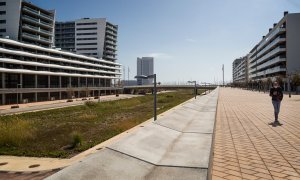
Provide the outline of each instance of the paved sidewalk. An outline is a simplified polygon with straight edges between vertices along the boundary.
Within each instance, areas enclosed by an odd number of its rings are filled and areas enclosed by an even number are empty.
[[[212,177],[213,180],[222,179],[300,179],[300,95],[293,96],[290,100],[286,94],[283,100],[279,119],[283,125],[274,127],[267,124],[273,120],[273,109],[270,98],[267,94],[237,89],[225,88],[221,88],[219,96],[216,125]]]
[[[196,100],[192,99],[160,115],[157,120],[140,125],[140,128],[101,150],[47,178],[48,180],[65,179],[156,179],[171,180],[179,179],[192,180],[197,179],[201,180],[207,179],[209,173],[212,138],[218,94],[218,89],[207,95],[198,97]]]

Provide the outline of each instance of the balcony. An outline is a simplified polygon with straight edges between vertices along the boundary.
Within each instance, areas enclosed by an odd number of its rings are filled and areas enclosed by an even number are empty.
[[[117,33],[111,30],[106,29],[106,33],[112,35],[116,36],[117,34]]]
[[[259,72],[255,75],[260,76],[265,76],[271,74],[282,72],[285,72],[286,70],[286,68],[282,66],[276,66],[276,67],[268,69],[264,71]]]
[[[278,47],[274,49],[259,59],[257,60],[257,64],[260,64],[267,60],[273,56],[282,52],[285,52],[286,50],[286,48],[284,48]]]
[[[105,39],[105,43],[115,46],[116,46],[116,43],[114,41],[106,40]]]
[[[281,38],[279,37],[277,38],[263,49],[257,54],[257,58],[258,57],[264,54],[265,52],[274,47],[278,44],[286,41],[286,38]]]
[[[43,18],[49,20],[53,21],[53,17],[52,17],[41,12],[37,10],[35,10],[29,7],[23,7],[22,9],[25,11],[38,16]]]
[[[112,50],[116,50],[116,47],[108,45],[106,45],[105,48]]]
[[[269,37],[266,37],[262,43],[257,47],[257,50],[260,50],[261,49],[271,40],[278,34],[282,32],[284,32],[287,30],[284,28],[277,28],[277,29],[272,32],[272,33],[267,36]]]
[[[23,19],[32,23],[35,23],[48,28],[52,28],[52,24],[41,21],[38,19],[25,15],[23,15],[22,18]]]
[[[277,57],[273,59],[266,62],[261,65],[257,66],[257,70],[260,70],[272,65],[276,64],[280,62],[286,62],[286,58]]]
[[[113,37],[115,36],[106,35],[106,38],[114,41],[117,41],[117,38]]]
[[[40,36],[38,35],[31,34],[24,32],[22,33],[22,37],[24,37],[28,39],[30,39],[34,41],[38,41],[43,42],[49,44],[47,43],[51,43],[51,40]]]
[[[27,24],[22,25],[23,28],[29,30],[40,33],[45,35],[52,36],[52,33],[49,31],[44,30],[39,28],[39,27],[32,26]]]

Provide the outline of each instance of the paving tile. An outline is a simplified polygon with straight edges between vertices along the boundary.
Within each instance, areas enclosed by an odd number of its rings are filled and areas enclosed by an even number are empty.
[[[216,122],[214,152],[217,156],[214,160],[213,164],[219,171],[228,174],[225,178],[261,179],[299,179],[300,173],[300,127],[300,111],[300,95],[295,95],[290,98],[284,98],[281,108],[280,121],[285,125],[278,127],[272,127],[267,124],[273,120],[273,109],[270,98],[267,93],[262,93],[238,89],[226,88],[221,88],[219,94]]]

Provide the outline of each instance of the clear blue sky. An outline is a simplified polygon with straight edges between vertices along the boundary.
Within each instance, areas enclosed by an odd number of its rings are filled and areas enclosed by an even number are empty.
[[[232,61],[236,58],[246,55],[257,42],[268,32],[268,28],[281,19],[284,11],[288,11],[292,13],[300,12],[300,0],[197,0],[83,0],[30,0],[35,4],[47,9],[56,9],[56,20],[61,21],[72,20],[87,17],[105,17],[111,22],[119,25],[118,40],[118,62],[122,64],[126,67],[126,80],[127,78],[127,67],[130,67],[130,80],[136,75],[136,58],[142,56],[155,56],[155,71],[160,82],[185,82],[189,80],[196,80],[200,82],[211,82],[222,79],[221,65],[225,63],[225,80],[228,81],[232,80]]]

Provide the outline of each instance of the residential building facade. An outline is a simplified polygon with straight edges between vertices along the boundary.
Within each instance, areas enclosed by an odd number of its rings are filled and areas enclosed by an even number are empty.
[[[240,83],[244,83],[248,82],[248,55],[243,57],[235,59],[233,62],[232,66],[233,78],[233,82],[236,83],[234,82]]]
[[[105,94],[118,89],[112,86],[113,81],[120,79],[121,71],[120,64],[110,61],[63,51],[51,48],[47,48],[16,41],[10,39],[0,38],[0,93],[0,104],[8,104],[43,101],[63,99],[72,98],[69,96],[79,97],[94,96],[98,96],[101,94]]]
[[[154,58],[152,57],[145,57],[139,58],[138,56],[137,61],[137,76],[141,76],[142,75],[146,76],[154,74]],[[138,78],[137,79],[137,85],[149,85],[153,84],[153,78],[146,79]]]
[[[54,34],[55,10],[46,10],[24,0],[0,0],[0,37],[8,37],[11,39],[19,41],[26,43],[33,44],[44,47],[53,47]]]
[[[56,22],[55,37],[55,47],[59,48],[80,54],[108,60],[114,62],[117,60],[117,38],[118,26],[111,23],[106,20],[106,18],[84,18],[78,20],[66,22]]]
[[[267,78],[271,78],[282,77],[287,83],[287,76],[291,74],[298,73],[300,72],[300,53],[299,49],[300,45],[300,13],[292,13],[284,12],[284,17],[277,23],[273,24],[273,27],[269,29],[269,31],[255,47],[250,51],[249,56],[249,80],[263,80]]]

